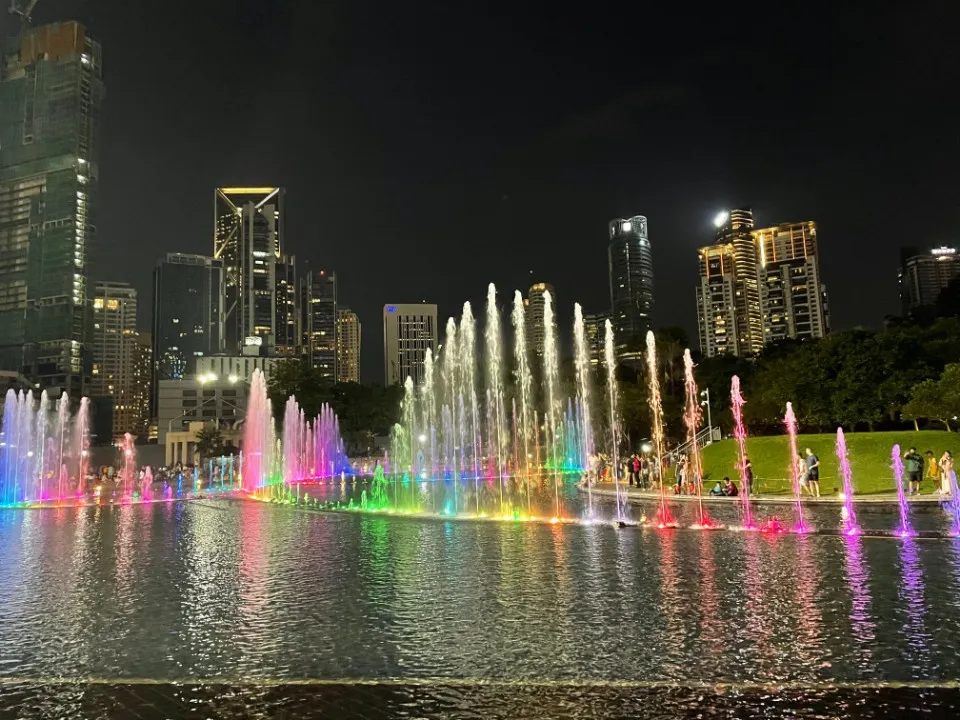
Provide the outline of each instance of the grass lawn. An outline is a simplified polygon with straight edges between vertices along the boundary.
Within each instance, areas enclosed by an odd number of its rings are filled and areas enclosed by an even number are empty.
[[[944,450],[951,450],[955,456],[960,452],[960,435],[943,431],[903,431],[899,432],[862,432],[845,434],[856,494],[863,494],[895,492],[895,482],[892,469],[891,449],[894,444],[900,444],[902,453],[913,445],[921,455],[928,449],[933,451],[938,460]],[[792,492],[788,436],[747,438],[747,451],[754,469],[755,487],[760,493],[768,494]],[[809,446],[820,459],[820,488],[823,495],[838,493],[842,484],[835,449],[836,436],[828,434],[798,435],[798,448],[801,454]],[[725,439],[702,449],[705,482],[719,480],[726,476],[736,477],[737,445],[734,439]],[[931,482],[925,480],[921,487],[923,493],[936,492]]]

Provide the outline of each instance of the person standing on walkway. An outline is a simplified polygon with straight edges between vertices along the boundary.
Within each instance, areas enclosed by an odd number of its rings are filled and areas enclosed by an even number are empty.
[[[631,466],[634,478],[636,482],[637,487],[640,488],[641,486],[641,462],[639,457],[635,452],[631,459]]]
[[[811,448],[806,448],[807,482],[811,495],[818,498],[820,497],[819,478],[819,469],[820,463],[819,459],[814,453]]]
[[[743,474],[743,491],[745,495],[749,497],[754,495],[754,476],[751,462],[748,455],[744,455]]]
[[[909,484],[909,495],[920,494],[920,486],[922,477],[923,459],[917,452],[915,447],[911,447],[904,456],[904,468],[908,478]]]
[[[796,472],[801,494],[811,494],[810,490],[807,483],[807,477],[808,475],[806,462],[801,454],[798,453],[795,460]]]
[[[948,497],[951,495],[951,475],[954,471],[954,462],[951,451],[946,450],[940,460],[939,466],[941,471],[941,481],[940,492],[941,496]]]
[[[925,452],[926,460],[926,470],[925,477],[931,481],[932,486],[935,490],[940,487],[940,470],[938,462],[932,450],[928,450]]]

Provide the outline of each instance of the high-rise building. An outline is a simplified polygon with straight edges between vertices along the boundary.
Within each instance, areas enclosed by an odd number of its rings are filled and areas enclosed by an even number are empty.
[[[99,162],[100,109],[104,95],[101,47],[79,23],[66,22],[34,27],[25,26],[17,36],[0,38],[0,369],[17,370],[42,387],[59,387],[78,397],[84,390],[92,369],[89,354],[93,316],[87,267],[95,232]]]
[[[303,353],[306,360],[318,371],[322,378],[332,383],[337,382],[338,377],[337,326],[338,322],[337,305],[337,285],[335,273],[321,270],[311,270],[302,277],[300,299],[302,317],[301,324],[303,335]]]
[[[424,381],[426,350],[430,349],[436,351],[438,330],[437,321],[437,308],[435,304],[419,303],[421,304],[395,304],[385,305],[383,311],[384,333],[385,386],[402,384],[409,375],[417,385]]]
[[[300,327],[300,317],[298,311],[298,304],[296,274],[296,257],[291,255],[283,255],[277,260],[275,269],[276,287],[276,355],[284,357],[295,357],[299,355],[300,347],[302,341]]]
[[[764,340],[764,344],[788,338],[799,339],[824,337],[829,331],[829,319],[825,287],[821,281],[818,257],[816,223],[809,222],[791,223],[754,230],[752,234],[759,254],[759,274]]]
[[[548,283],[535,283],[529,288],[525,302],[525,329],[527,337],[527,350],[539,357],[543,356],[545,348],[545,293],[550,294],[554,317],[554,325],[556,326],[557,295],[554,287]]]
[[[136,325],[137,305],[137,291],[128,283],[98,282],[95,287],[93,303],[94,322],[93,327],[93,360],[91,390],[91,395],[113,398],[113,428],[116,435],[142,432],[145,409],[144,405],[138,403],[136,377],[139,354]]]
[[[905,315],[920,307],[935,305],[941,292],[960,274],[960,256],[956,248],[943,246],[923,251],[913,247],[901,250],[901,265],[899,277],[901,301]]]
[[[155,416],[159,380],[177,380],[196,373],[196,358],[220,353],[224,350],[223,327],[223,273],[221,261],[206,256],[170,253],[154,269],[153,299],[152,350],[153,371],[151,408]]]
[[[257,337],[270,354],[275,350],[277,338],[276,268],[282,255],[285,216],[284,209],[284,189],[279,187],[224,187],[215,189],[214,258],[222,260],[224,272],[224,317],[226,349],[232,353],[239,353],[249,338]]]
[[[603,365],[605,361],[605,322],[612,317],[609,312],[596,313],[584,315],[584,323],[585,337],[590,358],[591,366],[595,368]]]
[[[816,223],[810,222],[781,224],[770,228],[754,229],[752,211],[742,209],[720,214],[715,222],[718,228],[716,244],[699,248],[700,281],[697,290],[698,320],[701,350],[707,357],[719,354],[750,355],[760,352],[766,343],[786,339],[820,338],[829,332],[829,319],[825,288],[820,278]]]
[[[654,283],[652,253],[649,240],[647,218],[639,215],[630,218],[614,219],[609,224],[608,262],[612,318],[619,362],[638,365],[642,360],[646,334],[652,327],[652,318],[654,299]]]
[[[338,381],[348,383],[360,383],[360,376],[361,326],[358,315],[349,308],[337,308],[337,329]]]
[[[150,333],[138,332],[134,338],[133,361],[133,381],[130,397],[135,410],[132,419],[131,424],[134,429],[130,431],[141,440],[146,440],[148,436],[148,430],[151,417],[150,406],[153,388],[152,351],[152,337]]]
[[[734,252],[732,244],[727,243],[703,247],[699,249],[700,283],[697,288],[698,322],[701,352],[709,357],[721,354],[741,355],[742,353],[736,326]]]

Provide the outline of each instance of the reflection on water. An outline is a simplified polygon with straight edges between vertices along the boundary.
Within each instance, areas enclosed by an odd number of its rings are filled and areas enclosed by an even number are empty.
[[[442,678],[547,681],[779,682],[953,680],[960,678],[960,548],[957,541],[908,541],[839,537],[763,536],[753,533],[636,530],[597,526],[503,525],[316,513],[252,502],[207,501],[140,506],[63,509],[49,512],[0,511],[0,678],[147,678],[160,681],[212,678],[238,683],[254,679]]]

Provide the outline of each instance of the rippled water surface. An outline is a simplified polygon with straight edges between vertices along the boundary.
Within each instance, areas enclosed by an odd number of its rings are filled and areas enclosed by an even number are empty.
[[[391,688],[447,686],[463,711],[473,698],[520,695],[538,716],[525,684],[544,693],[610,693],[611,708],[672,681],[689,688],[705,682],[748,692],[770,683],[795,688],[833,684],[854,689],[888,681],[948,686],[960,678],[960,543],[941,541],[779,536],[722,532],[619,530],[609,527],[428,521],[374,516],[322,514],[244,501],[199,501],[157,505],[32,511],[0,511],[0,687],[8,705],[36,707],[44,686],[56,681],[117,688],[185,681],[247,688],[311,680],[357,688],[356,680],[389,681]],[[482,681],[495,681],[481,693],[461,691]],[[923,693],[914,688],[905,702],[923,704]],[[432,716],[426,704],[410,715]]]

